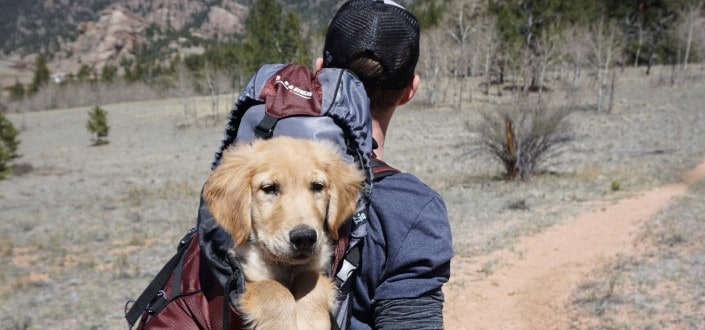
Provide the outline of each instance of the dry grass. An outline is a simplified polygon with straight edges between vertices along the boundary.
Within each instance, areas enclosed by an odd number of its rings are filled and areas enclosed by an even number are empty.
[[[705,149],[692,125],[705,123],[705,116],[697,102],[703,98],[697,95],[705,90],[702,83],[654,87],[649,80],[641,81],[638,72],[621,78],[617,103],[613,114],[609,115],[587,110],[574,112],[568,117],[575,139],[547,170],[545,174],[534,178],[530,184],[515,184],[497,180],[504,168],[473,151],[473,145],[459,143],[454,152],[445,148],[445,144],[426,147],[423,142],[424,136],[417,137],[422,151],[406,157],[404,164],[415,164],[410,169],[428,182],[440,187],[448,205],[455,237],[463,237],[456,244],[457,252],[464,255],[483,253],[505,246],[521,236],[535,232],[580,212],[596,207],[595,201],[620,199],[639,191],[678,179],[679,174],[693,167],[705,156]],[[435,131],[440,135],[448,132],[432,126],[438,113],[429,111],[420,115],[419,124],[414,124],[416,132]],[[524,200],[530,212],[506,209],[507,204]],[[474,132],[455,132],[453,138],[470,141],[475,137]],[[453,114],[471,121],[478,121],[476,112],[464,112]],[[485,104],[477,102],[480,109],[493,108],[496,101],[489,100]],[[619,182],[620,189],[612,190],[612,182]],[[439,165],[438,160],[444,160],[445,164]],[[396,141],[388,143],[394,147]]]
[[[0,325],[15,328],[44,329],[123,328],[123,304],[139,294],[175,250],[179,238],[194,224],[201,185],[209,172],[211,159],[222,138],[223,126],[201,125],[197,121],[225,117],[230,105],[227,96],[222,96],[218,114],[211,113],[209,98],[188,99],[193,107],[186,109],[182,98],[102,105],[110,114],[111,144],[93,149],[84,125],[88,108],[79,108],[8,115],[16,123],[24,123],[20,136],[20,162],[31,165],[32,170],[21,176],[12,175],[0,183],[0,234],[0,280]],[[705,157],[705,140],[697,134],[705,125],[705,85],[702,81],[673,86],[654,85],[652,79],[628,70],[621,79],[614,111],[609,115],[587,110],[573,112],[568,118],[576,138],[546,171],[525,185],[501,180],[502,167],[476,151],[472,142],[478,133],[466,129],[467,122],[480,120],[480,111],[494,108],[508,98],[475,95],[474,102],[459,112],[443,105],[430,109],[418,102],[399,110],[391,124],[384,159],[396,167],[414,173],[442,194],[448,207],[457,255],[470,256],[510,247],[516,239],[569,219],[574,215],[678,178],[679,173],[691,168]],[[704,252],[692,246],[687,226],[672,235],[665,235],[662,242],[675,242],[671,251],[693,251],[675,267],[694,270],[701,266]],[[690,217],[695,221],[702,213],[702,199],[694,195],[691,202],[670,211],[674,220]],[[612,287],[611,296],[619,296],[625,274],[619,276]],[[691,275],[680,275],[674,287],[697,285],[690,282]],[[598,272],[597,283],[609,283],[611,271]],[[664,261],[647,264],[654,268],[673,269],[673,264]],[[624,262],[619,275],[633,268],[629,262]],[[490,274],[497,266],[489,262],[483,269]],[[597,317],[598,328],[611,322]],[[596,297],[605,297],[604,289],[597,289]],[[621,185],[618,191],[610,187],[615,180]],[[672,301],[664,295],[661,302],[668,304]],[[603,315],[610,315],[610,308],[604,308]]]
[[[574,292],[574,303],[571,307],[575,328],[628,328],[651,329],[669,328],[692,329],[702,328],[705,324],[705,284],[702,280],[705,276],[705,196],[705,181],[691,189],[689,195],[648,222],[639,244],[641,252],[631,256],[623,256],[601,269],[596,270],[584,284]]]

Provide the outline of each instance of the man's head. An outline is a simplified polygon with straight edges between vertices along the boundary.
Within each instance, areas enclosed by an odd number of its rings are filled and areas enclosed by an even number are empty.
[[[391,0],[350,0],[340,8],[329,25],[323,53],[323,66],[351,69],[365,85],[368,93],[378,90],[404,90],[414,78],[415,70],[419,55],[419,25],[417,19],[409,12]]]

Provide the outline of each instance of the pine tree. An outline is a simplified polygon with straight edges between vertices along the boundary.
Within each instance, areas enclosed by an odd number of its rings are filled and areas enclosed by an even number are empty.
[[[247,72],[252,72],[258,67],[265,63],[274,63],[280,61],[281,57],[281,52],[280,47],[281,41],[278,39],[281,29],[282,7],[274,0],[258,0],[250,12],[245,23],[245,39],[244,43],[245,51],[243,55],[247,57],[245,68]]]
[[[95,146],[106,144],[110,142],[106,139],[103,139],[108,136],[108,134],[110,127],[108,124],[107,115],[107,111],[102,108],[98,105],[96,105],[88,112],[89,118],[86,124],[86,128],[90,133],[94,134],[93,141]]]
[[[408,9],[413,12],[419,21],[422,31],[436,27],[442,22],[443,14],[448,2],[435,0],[429,0],[425,1],[415,1]]]
[[[101,73],[101,79],[102,81],[112,83],[117,75],[117,70],[119,69],[115,66],[111,65],[105,65],[102,70]]]
[[[16,80],[14,85],[11,87],[10,92],[10,99],[13,101],[18,101],[24,98],[26,92],[24,87],[22,83],[17,80]]]
[[[285,18],[281,33],[281,62],[286,63],[293,63],[305,65],[310,58],[307,53],[306,42],[301,36],[301,27],[300,18],[293,12],[288,12]]]
[[[652,65],[659,63],[668,63],[675,58],[681,45],[674,34],[674,29],[682,18],[678,16],[683,9],[698,5],[700,0],[647,0],[625,1],[603,0],[610,16],[621,22],[627,44],[627,53],[630,62],[636,65],[647,64],[647,75]]]
[[[11,171],[7,164],[14,159],[19,157],[17,150],[20,142],[17,138],[18,133],[11,122],[5,118],[2,112],[0,112],[0,180],[5,178],[6,175]]]
[[[76,77],[81,81],[86,81],[90,79],[91,79],[92,75],[93,75],[91,67],[86,64],[82,64],[79,68],[78,72],[76,73]]]
[[[35,64],[35,69],[33,78],[32,82],[29,87],[29,93],[31,94],[35,93],[44,85],[49,82],[50,78],[50,72],[47,66],[47,58],[45,54],[40,54],[37,58]]]

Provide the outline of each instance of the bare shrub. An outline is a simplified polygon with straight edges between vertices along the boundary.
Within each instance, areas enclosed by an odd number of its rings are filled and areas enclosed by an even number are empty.
[[[566,106],[550,107],[541,102],[531,101],[527,98],[519,98],[518,101],[496,110],[484,111],[477,130],[479,134],[481,149],[503,165],[508,179],[519,180],[528,180],[533,173],[542,165],[553,159],[562,152],[564,145],[573,139],[566,119],[570,112],[570,108]]]

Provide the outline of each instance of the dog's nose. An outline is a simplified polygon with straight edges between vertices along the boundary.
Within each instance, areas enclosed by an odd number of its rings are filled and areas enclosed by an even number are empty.
[[[310,249],[316,243],[317,237],[316,231],[314,229],[306,227],[307,228],[294,228],[290,233],[290,242],[294,245],[296,249],[301,250],[306,250]]]

